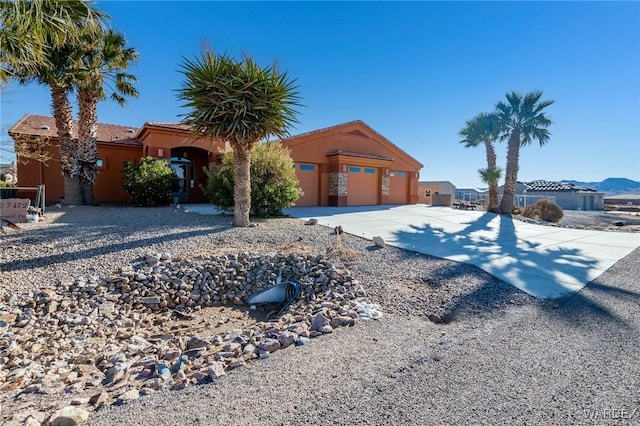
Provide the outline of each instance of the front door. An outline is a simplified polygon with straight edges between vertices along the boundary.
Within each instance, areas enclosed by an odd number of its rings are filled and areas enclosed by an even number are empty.
[[[174,172],[174,176],[172,182],[172,202],[185,203],[189,201],[188,192],[189,184],[192,179],[193,170],[192,169],[191,162],[185,158],[179,157],[171,157],[171,168]]]

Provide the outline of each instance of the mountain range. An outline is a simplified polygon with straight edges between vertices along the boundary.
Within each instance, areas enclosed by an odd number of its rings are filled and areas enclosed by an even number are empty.
[[[571,183],[577,186],[582,186],[594,189],[598,191],[603,192],[609,195],[633,193],[640,193],[640,182],[625,178],[608,178],[600,182],[585,182],[573,180],[563,180],[560,182]]]

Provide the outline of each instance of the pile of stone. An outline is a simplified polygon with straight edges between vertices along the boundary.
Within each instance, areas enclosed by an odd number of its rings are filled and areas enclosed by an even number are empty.
[[[336,328],[354,325],[358,319],[381,319],[378,307],[363,300],[366,291],[346,270],[339,270],[325,257],[277,254],[256,257],[248,253],[187,259],[160,253],[147,255],[137,267],[125,266],[116,274],[107,278],[85,276],[64,280],[55,287],[24,295],[5,294],[0,304],[0,404],[22,393],[86,395],[74,401],[78,408],[90,410],[102,404],[121,403],[161,389],[181,389],[187,386],[216,380],[228,371],[287,347],[305,345],[310,338],[333,332]],[[301,282],[301,296],[280,317],[210,336],[197,335],[174,325],[208,307],[244,305],[250,295],[277,282],[289,280]]]

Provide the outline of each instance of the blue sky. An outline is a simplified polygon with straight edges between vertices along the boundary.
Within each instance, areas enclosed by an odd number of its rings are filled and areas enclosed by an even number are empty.
[[[299,108],[299,123],[290,133],[297,134],[357,119],[361,119],[424,164],[420,180],[449,180],[459,187],[482,186],[476,170],[486,165],[484,149],[464,149],[457,132],[477,113],[488,111],[510,91],[543,90],[543,98],[557,101],[548,111],[553,121],[550,142],[543,147],[532,145],[522,149],[519,179],[525,181],[537,179],[598,181],[608,177],[625,177],[640,181],[640,2],[277,2],[216,2],[100,1],[97,5],[111,15],[113,28],[125,33],[129,42],[142,56],[131,72],[138,77],[139,99],[132,99],[124,109],[109,100],[100,104],[98,121],[139,127],[146,121],[177,121],[185,111],[175,95],[183,80],[178,70],[183,57],[192,58],[200,53],[203,39],[217,52],[238,56],[247,53],[265,66],[276,60],[280,68],[296,79],[304,107]],[[51,113],[49,92],[43,87],[11,85],[3,90],[1,115],[3,130],[27,113],[47,115]],[[506,144],[497,145],[500,166],[505,167]]]

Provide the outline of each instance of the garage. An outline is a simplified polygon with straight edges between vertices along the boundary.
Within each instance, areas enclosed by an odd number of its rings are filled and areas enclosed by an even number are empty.
[[[389,204],[406,204],[408,200],[409,181],[407,172],[399,171],[389,171]]]
[[[319,180],[320,173],[319,170],[319,166],[315,164],[298,163],[294,165],[296,170],[296,174],[299,180],[299,185],[304,194],[303,196],[298,199],[295,203],[296,206],[315,206],[319,205],[319,191],[320,187]]]
[[[295,171],[305,195],[295,204],[302,206],[353,206],[418,203],[417,182],[422,164],[390,141],[360,120],[350,122],[317,130],[282,140],[283,145],[289,150],[296,167]]]
[[[349,166],[347,177],[348,181],[347,185],[348,205],[375,205],[379,204],[379,190],[380,188],[378,172],[377,168],[357,166]]]

